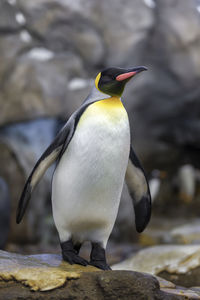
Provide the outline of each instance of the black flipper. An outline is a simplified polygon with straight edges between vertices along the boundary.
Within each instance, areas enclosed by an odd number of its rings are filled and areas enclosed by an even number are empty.
[[[130,149],[129,161],[126,173],[126,181],[129,191],[130,194],[132,198],[135,212],[135,219],[136,229],[138,232],[142,232],[145,228],[149,222],[151,215],[151,197],[148,182],[143,168],[132,147]]]
[[[25,185],[18,205],[16,223],[20,223],[27,207],[33,190],[43,175],[50,165],[58,158],[61,151],[64,143],[69,136],[70,134],[70,127],[66,125],[66,128],[63,128],[52,143],[46,150],[40,158],[33,169]]]

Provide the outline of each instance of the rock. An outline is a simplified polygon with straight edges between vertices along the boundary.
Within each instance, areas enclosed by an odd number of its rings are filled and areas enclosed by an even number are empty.
[[[11,199],[11,210],[10,215],[11,213],[10,226],[10,231],[11,235],[9,239],[19,241],[25,237],[25,240],[27,240],[27,234],[28,236],[27,227],[28,229],[27,222],[20,231],[20,227],[17,228],[15,220],[16,212],[17,201],[18,201],[20,193],[24,183],[24,174],[15,158],[13,151],[4,143],[2,141],[0,144],[0,162],[1,166],[0,171],[0,175],[5,181],[8,187]]]
[[[156,277],[159,282],[161,290],[171,294],[173,295],[173,294],[177,295],[177,294],[182,296],[186,298],[184,299],[199,299],[200,297],[200,292],[198,288],[194,289],[196,288],[187,289],[179,287],[176,287],[176,285],[170,281],[169,281],[158,276],[156,276]]]
[[[145,39],[147,38],[150,28],[153,27],[154,21],[153,10],[147,6],[143,1],[131,1],[127,0],[123,1],[119,0],[115,1],[114,7],[111,0],[109,1],[104,0],[99,3],[97,2],[93,5],[90,13],[90,17],[101,33],[105,44],[106,54],[104,58],[106,65],[127,66],[142,64],[141,51],[141,46]],[[110,8],[112,4],[112,11]],[[86,10],[84,14],[87,14]]]
[[[67,82],[72,75],[76,76],[80,76],[81,61],[74,55],[69,53],[62,57],[57,56],[47,60],[32,59],[32,57],[28,53],[22,56],[7,75],[7,79],[3,86],[0,98],[3,102],[1,124],[18,121],[29,120],[38,117],[49,117],[63,115],[66,119],[68,108],[68,101],[73,99],[68,98]],[[8,88],[12,86],[12,89]]]
[[[194,220],[193,222],[174,228],[171,232],[171,234],[174,240],[178,241],[181,244],[199,244],[200,242],[200,221],[198,220]]]
[[[133,6],[129,4],[130,0],[126,0],[125,4],[120,0],[116,2],[111,13],[109,9],[111,2],[103,1],[94,1],[80,2],[72,5],[71,1],[64,1],[52,0],[47,2],[42,0],[34,2],[19,0],[12,5],[6,4],[15,12],[9,15],[9,22],[16,22],[17,31],[13,33],[12,38],[3,35],[0,45],[0,53],[5,60],[1,67],[2,71],[2,87],[0,95],[0,103],[2,103],[1,118],[1,124],[16,121],[27,120],[37,117],[65,115],[72,112],[84,99],[87,94],[88,90],[83,89],[79,99],[79,94],[68,90],[68,83],[74,76],[83,78],[96,75],[99,70],[99,66],[105,66],[113,64],[117,65],[130,63],[129,59],[142,40],[147,36],[149,27],[153,24],[153,11],[141,1],[135,1]],[[123,21],[115,20],[118,14]],[[77,106],[69,103],[74,102],[75,98]],[[19,24],[23,17],[23,24]],[[137,55],[133,55],[137,61]]]
[[[160,272],[165,270],[172,273],[174,272],[183,274],[199,266],[200,246],[198,245],[160,245],[158,246],[150,247],[140,251],[133,256],[122,262],[111,267],[115,270],[119,269],[128,270],[133,270],[141,272],[146,272],[157,275]]]
[[[150,225],[139,237],[139,241],[142,246],[149,246],[159,244],[199,244],[200,240],[200,219],[195,219],[187,220],[179,218],[175,219],[163,218],[156,218],[154,217]]]
[[[114,270],[133,270],[139,272],[145,272],[162,277],[178,285],[184,286],[188,287],[199,286],[200,282],[199,280],[200,260],[200,245],[162,245],[158,246],[150,247],[140,251],[133,256],[122,262],[111,267]]]
[[[8,238],[8,235],[10,227],[10,196],[7,184],[6,183],[3,178],[0,177],[0,249],[4,249]]]
[[[199,29],[200,23],[199,14],[196,8],[196,1],[178,0],[172,0],[168,1],[158,0],[154,9],[155,17],[155,23],[147,38],[144,42],[146,45],[143,54],[143,64],[149,66],[149,71],[137,81],[137,87],[131,86],[128,92],[129,101],[128,106],[133,127],[135,143],[137,149],[146,165],[151,170],[154,168],[175,171],[180,164],[191,162],[195,165],[199,165],[196,151],[199,147],[196,137],[200,129],[198,100],[200,96],[200,90],[197,83],[200,75],[200,61],[198,55],[198,51],[200,44],[200,34]]]
[[[166,271],[163,271],[159,273],[159,276],[165,278],[165,279],[173,282],[174,283],[179,286],[184,286],[190,288],[192,291],[194,286],[199,287],[200,285],[200,279],[199,281],[200,275],[200,267],[197,267],[183,274],[178,274],[175,272],[170,273]],[[200,289],[198,292],[200,296]]]
[[[84,17],[82,12],[73,12],[73,6],[65,1],[40,1],[33,4],[23,0],[19,0],[20,7],[24,10],[26,15],[28,15],[28,26],[39,36],[43,39],[44,38],[48,47],[56,53],[60,52],[64,53],[69,51],[69,49],[73,49],[73,52],[78,54],[86,64],[93,67],[102,61],[104,53],[104,48],[103,41],[101,36],[96,28],[95,24],[91,22],[91,17],[88,18]],[[80,4],[83,10],[85,3]]]
[[[45,1],[40,1],[33,4],[23,0],[19,0],[20,5],[29,17],[28,18],[29,26],[41,36],[45,36],[48,42],[55,47],[64,47],[67,49],[71,47],[78,52],[87,64],[93,67],[99,64],[108,65],[116,65],[131,64],[130,60],[136,60],[136,54],[138,45],[147,37],[149,28],[154,24],[153,10],[140,1],[120,0],[116,1],[114,6],[111,1],[80,1],[73,3],[67,0],[63,1],[51,1],[51,5]],[[112,10],[109,9],[112,4]]]
[[[185,298],[183,299],[200,299],[200,297],[199,293],[196,292],[191,289],[180,289],[182,288],[172,289],[164,288],[161,290],[167,293],[170,293],[172,298],[172,295],[179,295],[183,297]]]
[[[0,4],[0,32],[8,33],[15,32],[18,30],[19,30],[20,26],[15,17],[17,11],[16,7],[12,6],[8,1],[4,0],[2,0]]]
[[[169,281],[158,276],[155,276],[158,281],[159,281],[160,287],[161,288],[172,288],[172,289],[176,287],[175,284]]]
[[[45,224],[45,220],[49,213],[51,214],[50,200],[48,206],[46,203],[46,199],[50,197],[52,168],[45,175],[41,183],[32,196],[29,207],[23,221],[20,225],[16,225],[16,211],[20,195],[21,195],[24,184],[37,160],[53,139],[56,133],[58,124],[57,120],[50,119],[48,120],[39,120],[15,125],[11,125],[4,128],[0,129],[0,145],[1,153],[0,160],[1,166],[0,175],[4,178],[8,185],[10,191],[11,201],[11,213],[10,236],[10,241],[15,242],[20,242],[40,240],[42,235],[43,241],[49,230]]]
[[[71,92],[68,88],[68,82],[74,77],[84,77],[86,72],[83,69],[83,64],[81,56],[68,48],[63,47],[56,49],[50,45],[59,45],[62,40],[63,45],[65,41],[61,38],[68,36],[68,46],[70,42],[70,38],[66,32],[66,28],[62,28],[62,22],[55,31],[51,28],[51,23],[46,23],[49,33],[44,32],[46,41],[45,44],[41,41],[41,32],[37,33],[31,20],[30,12],[24,7],[17,2],[10,6],[5,0],[3,3],[16,13],[9,14],[8,20],[12,23],[17,21],[15,19],[24,18],[25,25],[20,25],[20,28],[8,35],[0,35],[0,53],[3,58],[0,68],[0,80],[1,84],[0,99],[1,106],[0,121],[0,126],[11,122],[29,120],[38,117],[64,116],[66,118],[84,99],[88,92],[88,87],[82,89],[83,96],[77,100],[77,96],[76,91]],[[88,49],[92,49],[91,43],[96,43],[95,48],[102,49],[99,44],[98,34],[95,34],[91,26],[87,27],[85,38],[88,42],[83,43],[78,46],[87,55],[91,58],[91,53]],[[57,15],[56,10],[45,7],[44,13],[55,13],[54,20],[56,22]],[[73,28],[72,32],[76,35],[80,32],[78,28]],[[66,16],[62,6],[59,13]],[[73,42],[81,43],[82,37]],[[54,38],[57,31],[60,40]],[[35,17],[40,17],[37,10]],[[37,2],[40,8],[43,3]],[[41,16],[43,23],[46,19]],[[95,38],[98,41],[94,42]],[[98,53],[98,51],[93,52]]]
[[[102,271],[90,266],[84,267],[76,265],[72,266],[65,262],[62,262],[59,255],[53,255],[46,254],[40,255],[24,256],[17,254],[0,251],[0,297],[7,300],[21,299],[44,299],[62,299],[113,299],[138,299],[163,299],[184,299],[177,293],[172,293],[169,289],[167,293],[159,289],[159,283],[156,278],[150,275],[136,272],[124,271]]]

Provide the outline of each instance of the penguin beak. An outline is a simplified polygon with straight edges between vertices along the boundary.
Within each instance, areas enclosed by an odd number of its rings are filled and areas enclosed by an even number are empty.
[[[135,75],[143,71],[146,71],[147,69],[147,68],[143,66],[138,66],[140,67],[137,67],[129,69],[123,73],[117,76],[116,79],[117,81],[121,81],[132,78]]]

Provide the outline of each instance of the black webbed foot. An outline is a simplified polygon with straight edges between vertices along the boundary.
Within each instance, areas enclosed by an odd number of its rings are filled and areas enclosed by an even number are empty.
[[[90,257],[90,261],[89,264],[94,266],[103,270],[111,270],[111,269],[107,263],[106,261],[105,250],[99,243],[92,243],[92,248]]]
[[[105,262],[96,260],[91,260],[89,263],[89,265],[91,265],[103,270],[112,270],[109,265]]]
[[[78,254],[75,253],[70,251],[64,251],[66,252],[62,252],[62,254],[63,260],[71,264],[71,265],[74,264],[79,264],[85,266],[89,265],[88,264],[87,260],[86,260],[78,255]]]
[[[62,254],[63,260],[71,264],[79,264],[84,266],[88,265],[88,261],[78,255],[78,251],[74,248],[72,240],[69,240],[61,244]]]

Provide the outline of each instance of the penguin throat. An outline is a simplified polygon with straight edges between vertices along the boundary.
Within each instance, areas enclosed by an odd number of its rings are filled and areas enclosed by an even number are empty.
[[[121,120],[127,119],[127,114],[125,109],[119,97],[109,97],[109,98],[98,100],[93,103],[89,105],[85,112],[81,117],[79,123],[79,127],[83,125],[86,121],[91,120],[96,122],[102,124],[107,127],[109,123],[110,125],[108,126],[115,124],[119,122],[121,122]]]
[[[101,107],[101,108],[109,111],[113,109],[123,108],[123,105],[121,101],[120,97],[114,96],[113,97],[109,97],[109,98],[98,101],[96,103],[97,106]]]
[[[101,79],[100,79],[98,84],[98,88],[101,92],[106,94],[112,97],[117,97],[117,98],[121,97],[122,94],[124,90],[125,85],[127,81],[127,80],[122,81],[118,81],[114,80],[105,84],[103,83]]]

